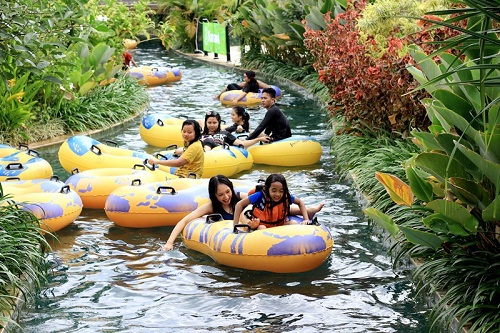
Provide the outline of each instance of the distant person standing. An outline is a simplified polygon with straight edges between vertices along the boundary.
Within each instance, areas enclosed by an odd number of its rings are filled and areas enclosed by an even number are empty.
[[[292,136],[291,129],[287,118],[283,112],[275,105],[276,101],[276,91],[272,88],[265,88],[262,92],[261,105],[268,110],[264,118],[254,131],[251,132],[247,139],[247,140],[251,140],[263,135],[271,137],[271,141],[278,141]],[[264,134],[260,133],[264,132]]]
[[[134,60],[132,55],[129,51],[125,51],[125,52],[123,55],[124,61],[122,69],[125,70],[129,69],[131,63],[136,67],[138,67],[137,63]]]

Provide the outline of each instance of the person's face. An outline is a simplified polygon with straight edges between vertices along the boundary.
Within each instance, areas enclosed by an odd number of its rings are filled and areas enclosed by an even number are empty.
[[[182,129],[182,136],[184,141],[187,142],[191,142],[195,139],[196,135],[194,127],[194,125],[188,124],[186,125],[184,125]]]
[[[238,124],[242,122],[242,116],[239,116],[235,110],[233,109],[231,113],[231,119],[233,123],[237,123]]]
[[[250,80],[246,74],[244,74],[243,77],[244,77],[244,81],[247,82]]]
[[[270,98],[272,97],[266,92],[264,93],[262,93],[261,102],[261,103],[264,108],[269,109],[274,103],[274,98]]]
[[[214,133],[217,131],[219,124],[219,122],[216,117],[208,117],[206,121],[206,125],[209,132],[210,133]]]
[[[229,186],[228,186],[224,184],[219,184],[217,187],[216,196],[217,200],[224,206],[230,206],[230,204],[232,197],[232,192]]]
[[[270,184],[269,192],[270,196],[273,201],[277,202],[281,200],[283,196],[284,193],[283,186],[280,182],[274,182]]]

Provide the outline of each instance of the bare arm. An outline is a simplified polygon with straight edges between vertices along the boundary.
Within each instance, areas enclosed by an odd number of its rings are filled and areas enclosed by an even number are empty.
[[[233,100],[233,104],[237,104],[237,102],[238,102],[242,99],[247,95],[247,94],[248,93],[243,91],[239,96],[234,99]]]
[[[302,216],[303,218],[303,223],[308,223],[309,221],[309,219],[307,209],[303,201],[299,198],[295,197],[294,203],[298,205]]]
[[[211,201],[210,202],[198,207],[196,210],[195,210],[187,215],[178,222],[174,228],[168,239],[166,243],[163,247],[164,250],[173,250],[173,244],[178,235],[179,235],[187,224],[191,221],[204,215],[213,213],[213,209]]]
[[[258,84],[260,89],[270,88],[271,86],[259,80],[257,80]]]
[[[243,145],[245,148],[253,145],[258,142],[265,141],[263,142],[267,142],[269,141],[269,137],[267,136],[260,136],[254,139],[246,140],[244,140],[236,139],[233,144],[233,145],[238,146]]]
[[[248,197],[246,197],[239,201],[235,206],[234,215],[233,226],[239,224],[239,221],[241,213],[245,207],[247,207],[250,203],[250,201]]]
[[[184,158],[181,155],[180,157],[176,159],[166,160],[161,160],[154,158],[152,158],[148,159],[148,163],[152,165],[155,164],[157,164],[170,167],[180,167],[188,163],[188,161]]]

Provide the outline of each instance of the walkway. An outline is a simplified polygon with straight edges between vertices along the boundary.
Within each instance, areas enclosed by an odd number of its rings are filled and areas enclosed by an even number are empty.
[[[222,66],[234,68],[234,67],[241,68],[241,63],[240,61],[241,57],[240,46],[230,46],[230,60],[228,63],[226,55],[218,55],[218,57],[216,60],[213,53],[208,53],[208,55],[204,55],[203,53],[186,53],[178,52],[195,59],[202,61],[209,62],[213,64],[221,65]]]

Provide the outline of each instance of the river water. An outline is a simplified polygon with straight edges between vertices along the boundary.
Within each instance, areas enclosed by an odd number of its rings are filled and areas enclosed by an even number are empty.
[[[381,238],[375,236],[350,185],[338,179],[334,169],[335,158],[330,154],[328,141],[331,133],[326,124],[327,120],[314,99],[292,85],[260,76],[264,81],[278,85],[285,93],[278,105],[289,117],[293,133],[314,136],[323,144],[323,154],[319,163],[304,167],[276,167],[257,165],[251,170],[232,177],[248,180],[259,180],[274,172],[284,173],[293,194],[303,199],[308,206],[324,201],[325,207],[317,216],[331,231],[335,244],[330,258],[321,266],[309,272],[297,274],[281,274],[247,271],[219,265],[205,255],[189,250],[178,240],[173,251],[165,252],[161,248],[173,228],[129,229],[115,226],[101,210],[84,210],[75,222],[58,233],[59,242],[52,242],[53,251],[49,254],[53,267],[48,283],[21,312],[19,320],[26,332],[135,332],[414,332],[428,332],[427,306],[416,297],[414,287],[404,270],[394,271]],[[206,110],[217,110],[229,123],[230,111],[212,98],[226,83],[242,81],[242,73],[200,62],[171,53],[166,53],[159,44],[151,43],[134,50],[134,58],[140,65],[177,66],[184,72],[181,82],[149,89],[152,99],[146,112],[163,113],[173,116],[186,115],[201,119]],[[139,133],[140,117],[124,126],[93,136],[97,141],[114,140],[123,148],[153,152],[162,149],[149,146],[141,140]],[[52,164],[56,174],[64,181],[70,176],[59,165],[56,146],[37,149]],[[250,110],[252,129],[262,119],[265,109]]]

